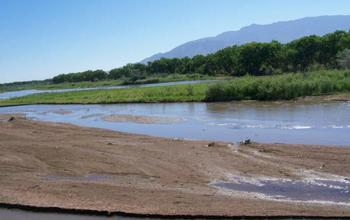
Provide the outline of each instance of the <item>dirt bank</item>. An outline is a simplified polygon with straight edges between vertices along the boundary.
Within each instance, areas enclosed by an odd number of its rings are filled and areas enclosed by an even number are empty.
[[[336,175],[344,177],[350,176],[350,148],[343,148],[312,146],[272,144],[258,144],[240,145],[225,143],[211,143],[203,141],[185,141],[114,132],[100,129],[84,128],[67,124],[59,124],[33,121],[17,116],[9,121],[10,116],[3,114],[0,118],[0,203],[22,204],[35,206],[112,211],[141,214],[182,215],[213,215],[246,216],[283,215],[350,216],[350,205],[342,205],[269,200],[238,193],[226,193],[209,185],[210,181],[229,180],[233,176],[250,178],[259,177],[301,179],[312,176],[331,177]]]
[[[343,102],[350,101],[350,94],[348,93],[343,93],[341,94],[328,95],[318,96],[311,96],[301,97],[297,99],[297,101],[302,102],[312,102],[327,101],[325,102],[334,101],[338,101]]]

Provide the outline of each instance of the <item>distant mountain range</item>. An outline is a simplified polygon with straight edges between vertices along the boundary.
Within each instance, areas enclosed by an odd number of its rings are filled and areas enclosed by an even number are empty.
[[[310,17],[289,21],[285,21],[264,25],[253,24],[249,26],[244,27],[237,31],[231,31],[225,32],[214,37],[209,37],[196,40],[185,43],[165,53],[159,53],[152,56],[141,61],[141,63],[145,63],[159,59],[163,57],[166,58],[171,58],[192,57],[199,54],[206,55],[206,54],[215,52],[223,48],[234,45],[239,45],[254,41],[257,42],[268,42],[275,40],[284,43],[309,35],[322,35],[339,30],[350,31],[350,15],[338,15],[336,16],[328,16]]]

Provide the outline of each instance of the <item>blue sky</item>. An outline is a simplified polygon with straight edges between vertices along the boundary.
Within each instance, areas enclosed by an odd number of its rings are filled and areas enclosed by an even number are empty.
[[[329,15],[350,15],[350,0],[199,0],[0,0],[0,83],[7,82],[38,79],[46,79],[58,74],[93,69],[101,69],[108,70],[125,64],[139,61],[155,53],[167,51],[185,42],[199,38],[216,35],[224,31],[235,30],[253,23],[264,24],[284,20],[289,20],[308,16]]]

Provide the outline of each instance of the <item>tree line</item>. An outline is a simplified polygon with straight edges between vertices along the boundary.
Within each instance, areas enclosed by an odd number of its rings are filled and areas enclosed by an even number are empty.
[[[350,32],[340,31],[335,32],[322,36],[312,35],[295,40],[285,44],[275,41],[268,43],[260,43],[254,42],[245,44],[240,46],[236,45],[219,50],[218,52],[206,55],[197,55],[191,58],[187,57],[183,58],[164,58],[145,64],[140,63],[132,64],[128,64],[122,67],[113,69],[108,72],[101,70],[64,74],[58,75],[52,79],[53,83],[108,80],[124,79],[127,78],[133,81],[151,76],[160,76],[172,74],[200,74],[213,76],[218,75],[243,76],[248,74],[256,76],[276,74],[287,72],[303,72],[318,69],[334,69],[349,66],[350,52],[346,52],[350,47]]]

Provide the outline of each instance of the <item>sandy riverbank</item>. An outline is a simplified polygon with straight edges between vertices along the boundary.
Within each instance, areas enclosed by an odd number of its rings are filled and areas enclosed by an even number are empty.
[[[350,216],[350,205],[295,202],[271,200],[239,193],[228,193],[208,185],[213,181],[228,180],[233,176],[245,178],[284,178],[296,180],[312,177],[332,177],[337,176],[346,177],[350,176],[350,148],[271,144],[257,144],[241,145],[217,142],[213,144],[205,141],[185,141],[122,133],[99,129],[85,128],[67,124],[59,124],[27,120],[19,116],[9,122],[9,115],[1,115],[0,120],[0,203],[20,204],[44,207],[58,207],[62,208],[113,211],[142,214],[181,215],[204,215],[247,216],[283,215]]]

